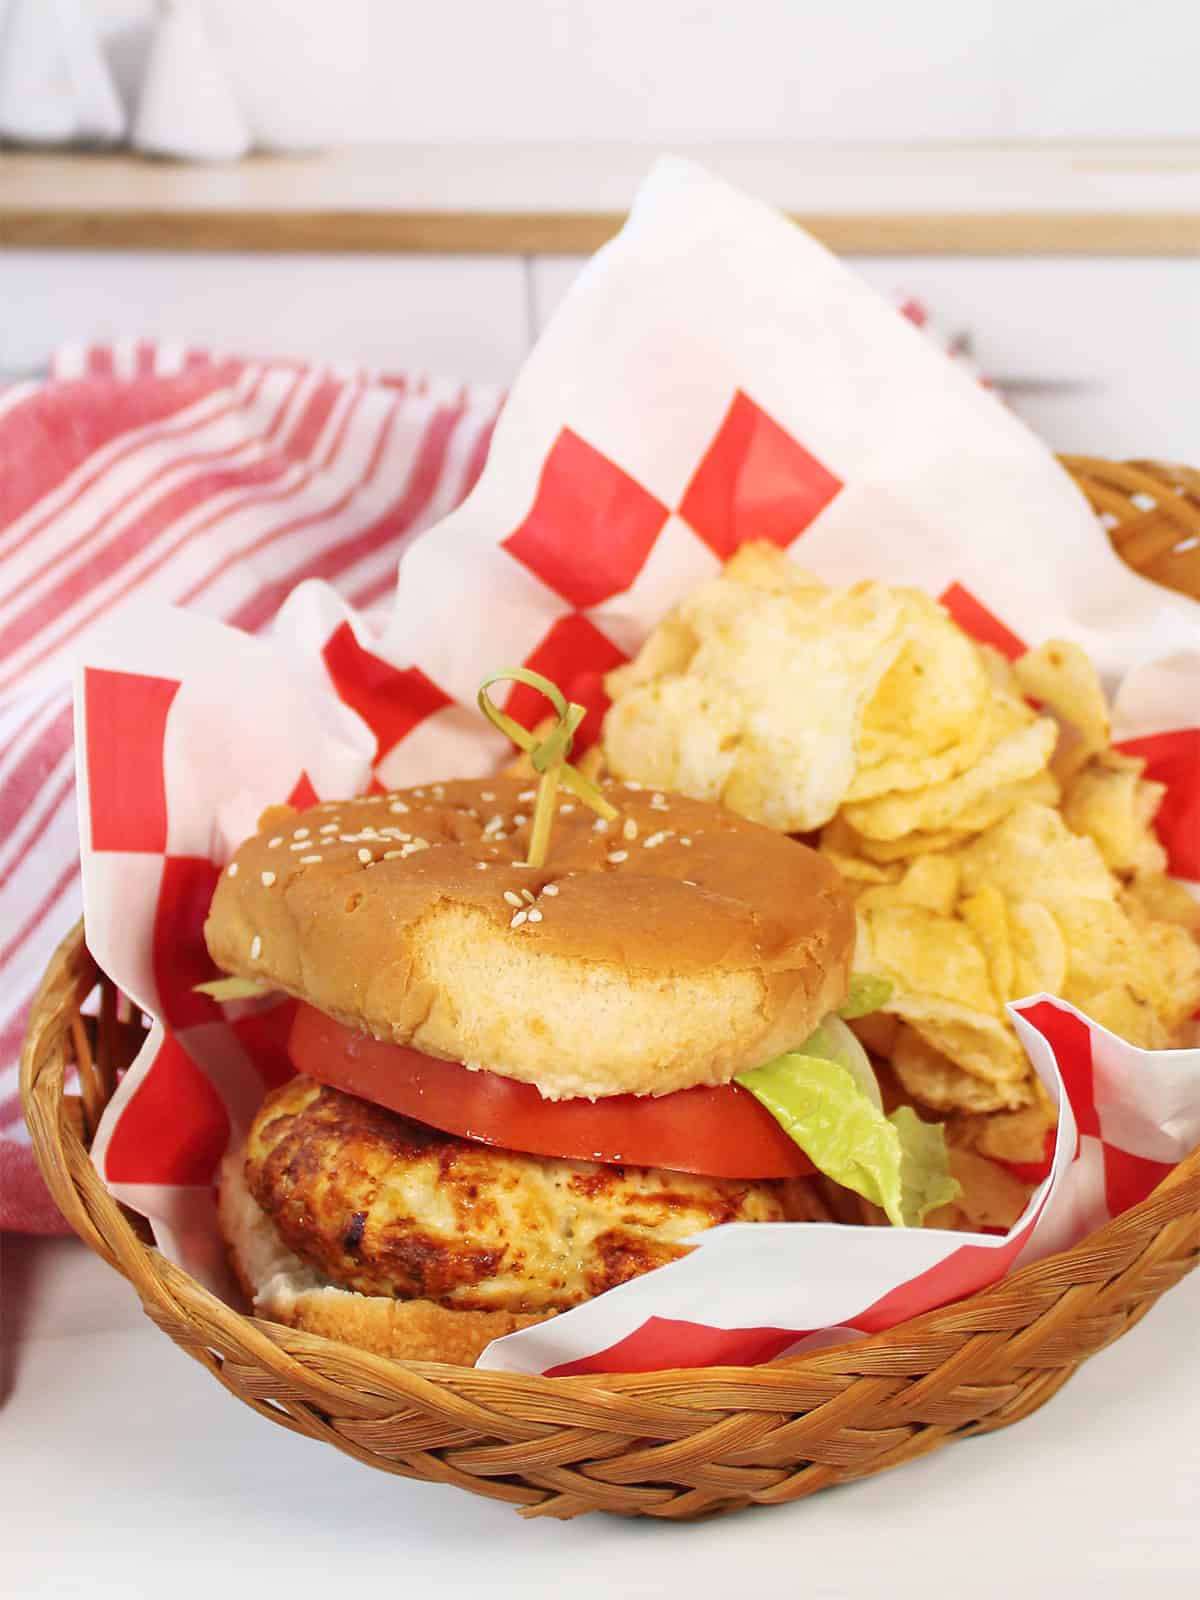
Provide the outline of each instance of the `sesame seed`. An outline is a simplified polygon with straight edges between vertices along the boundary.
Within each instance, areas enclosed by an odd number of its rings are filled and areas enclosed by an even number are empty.
[[[416,788],[412,791],[415,797],[423,799],[426,793],[424,788]]]
[[[684,885],[691,887],[698,887],[697,883],[691,880],[680,880]]]
[[[569,815],[573,813],[577,807],[572,803],[564,803],[558,807],[560,815]]]
[[[524,924],[528,918],[528,913],[524,910],[520,910],[515,913],[510,922],[510,928],[514,929]]]
[[[490,818],[482,831],[486,834],[494,834],[503,828],[504,819],[502,815],[497,814]]]
[[[628,852],[624,850],[615,850],[608,853],[606,858],[610,863],[617,864],[628,860]]]
[[[526,861],[517,860],[509,863],[510,867],[521,869],[527,868],[530,864]]]
[[[262,940],[259,935],[255,935],[252,941],[250,949],[250,956],[252,960],[257,960],[261,954],[262,948]]]
[[[519,792],[517,797],[519,801],[527,802],[535,798],[536,790],[531,788]]]
[[[513,819],[513,823],[514,827],[519,827],[525,824],[528,819],[525,814],[519,812],[514,814]]]
[[[483,860],[475,863],[476,870],[487,870],[489,864]]]
[[[401,850],[389,850],[384,852],[382,859],[389,860],[403,857],[404,852]]]
[[[624,787],[630,791],[639,791],[644,787],[639,782],[630,780],[625,782]]]
[[[543,920],[543,914],[540,910],[533,908],[528,911],[528,921],[531,923],[537,923]]]
[[[534,904],[535,896],[529,889],[522,888],[520,893],[525,902],[530,905]]]
[[[274,885],[276,881],[276,874],[272,871],[267,870],[261,873],[261,881],[263,886],[268,888]]]
[[[655,848],[662,844],[670,835],[670,830],[661,830],[649,836],[643,842],[643,847],[647,849]]]
[[[679,841],[682,846],[689,847],[692,845],[692,839],[686,836],[682,836]]]
[[[227,876],[232,878],[237,876],[239,869],[239,864],[235,861],[229,865],[227,872]]]
[[[652,796],[650,802],[651,808],[657,810],[665,810],[668,808],[665,794],[656,791]]]
[[[389,806],[389,811],[395,814],[400,814],[409,813],[410,807],[402,800],[397,799],[391,802]]]
[[[593,831],[600,833],[607,833],[609,826],[608,820],[600,816],[593,824]]]
[[[323,859],[321,853],[305,855],[301,857],[299,864],[303,865],[319,863]]]
[[[439,800],[444,798],[445,791],[443,784],[436,784],[432,786],[432,793],[435,798]]]
[[[553,883],[549,883],[543,886],[542,894],[546,896],[557,896],[560,892],[558,886]]]
[[[362,847],[357,852],[357,857],[359,861],[365,864],[371,862],[372,858],[372,853],[367,847]]]
[[[308,839],[310,833],[310,829],[306,827],[302,827],[294,830],[292,835],[293,839],[298,840]]]
[[[268,842],[268,848],[272,848],[272,849],[280,847],[284,842],[282,836],[274,836]]]
[[[637,838],[638,832],[637,822],[633,818],[629,818],[624,821],[622,832],[625,839],[631,841]]]
[[[481,799],[486,802],[491,802],[495,800],[495,793],[492,791],[481,791],[480,796]]]
[[[515,891],[509,890],[504,890],[504,898],[507,903],[516,908],[520,909],[522,905],[522,899]]]
[[[338,831],[340,824],[336,821],[321,825],[319,831],[322,834],[332,834]]]

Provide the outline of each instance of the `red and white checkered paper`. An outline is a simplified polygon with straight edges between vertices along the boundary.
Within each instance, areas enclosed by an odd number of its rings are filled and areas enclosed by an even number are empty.
[[[600,715],[600,674],[629,655],[665,610],[747,538],[771,538],[832,582],[872,576],[925,586],[969,629],[1011,653],[1050,634],[1080,640],[1117,690],[1118,735],[1170,787],[1160,826],[1176,874],[1200,880],[1199,611],[1136,577],[1111,556],[1087,505],[1047,452],[1019,423],[814,242],[769,211],[684,163],[663,162],[647,180],[624,232],[587,269],[524,369],[502,414],[484,475],[464,504],[404,554],[394,609],[377,637],[324,584],[306,583],[285,602],[270,640],[248,638],[203,617],[144,607],[91,639],[76,685],[85,903],[90,944],[104,968],[159,1021],[105,1117],[93,1155],[112,1190],[151,1217],[162,1246],[218,1289],[224,1282],[209,1185],[222,1151],[281,1073],[288,1005],[221,1009],[192,987],[211,972],[200,925],[220,864],[264,804],[491,770],[502,748],[472,709],[479,678],[518,660],[544,671]],[[1020,1038],[1062,1111],[1052,1171],[1007,1237],[810,1225],[733,1226],[703,1234],[689,1257],[490,1347],[484,1365],[553,1374],[763,1360],[807,1345],[858,1336],[977,1289],[1020,1262],[1063,1246],[1146,1194],[1200,1138],[1200,1050],[1148,1053],[1128,1046],[1048,996],[1015,1008]],[[537,709],[518,687],[509,708],[529,719]]]

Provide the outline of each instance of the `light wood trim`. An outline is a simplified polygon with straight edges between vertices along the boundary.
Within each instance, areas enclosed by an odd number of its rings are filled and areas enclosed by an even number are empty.
[[[52,211],[0,202],[0,248],[167,250],[178,251],[529,254],[589,254],[614,235],[625,218],[616,212],[246,211],[215,208]],[[1157,256],[1200,256],[1200,216],[1186,213],[1009,213],[903,213],[847,215],[793,213],[794,218],[836,253],[861,256],[898,254],[1007,256],[1035,254]]]

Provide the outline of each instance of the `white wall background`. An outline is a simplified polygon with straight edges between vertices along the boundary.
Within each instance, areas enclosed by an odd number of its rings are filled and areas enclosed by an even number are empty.
[[[1200,138],[1200,3],[1196,0],[824,0],[609,0],[597,6],[566,0],[208,0],[199,0],[237,71],[281,73],[295,82],[315,135],[439,142],[510,140],[619,141],[681,144],[707,141],[1048,140]],[[89,0],[112,49],[131,74],[153,0]]]

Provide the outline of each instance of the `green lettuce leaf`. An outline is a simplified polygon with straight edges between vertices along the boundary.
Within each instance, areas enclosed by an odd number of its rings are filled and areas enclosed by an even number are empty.
[[[853,1019],[867,1015],[880,1009],[892,995],[893,985],[888,979],[864,973],[855,973],[851,976],[847,998],[837,1010],[837,1016],[846,1019]]]
[[[870,1099],[877,1109],[882,1110],[882,1098],[876,1076],[866,1051],[853,1032],[837,1014],[830,1013],[800,1049],[800,1054],[836,1062],[849,1072],[860,1090]]]
[[[882,1208],[894,1226],[919,1226],[931,1211],[954,1198],[960,1188],[950,1173],[942,1126],[923,1123],[908,1106],[886,1116],[877,1100],[841,1060],[810,1051],[810,1045],[819,1048],[825,1024],[802,1049],[737,1075],[736,1081],[754,1095],[821,1172]]]
[[[241,999],[257,997],[271,992],[274,986],[265,980],[251,977],[231,976],[199,984],[193,986],[195,991],[208,995],[222,1003]]]

